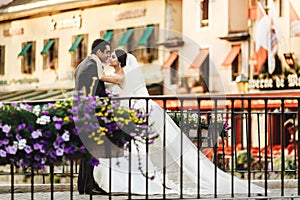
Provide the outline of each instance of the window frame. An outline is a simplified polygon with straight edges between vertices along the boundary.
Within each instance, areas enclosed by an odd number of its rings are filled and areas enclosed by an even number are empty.
[[[4,45],[0,45],[0,75],[5,75],[5,47]]]
[[[201,28],[200,29],[209,27],[210,10],[209,9],[209,0],[198,0],[197,3],[197,27]],[[203,11],[204,9],[204,13]]]
[[[54,41],[54,43],[47,51],[45,55],[41,55],[43,56],[43,70],[50,69],[57,69],[58,67],[58,53],[59,39],[57,38],[52,38],[44,40],[44,48],[45,46],[49,40],[53,39]]]
[[[87,57],[88,53],[87,55],[88,47],[87,49],[88,41],[88,34],[79,34],[77,35],[73,35],[72,38],[72,44],[74,43],[77,37],[77,36],[82,35],[83,37],[82,41],[79,44],[71,54],[71,65],[73,68],[77,68],[78,64]]]
[[[22,50],[25,47],[28,42],[31,42],[32,44],[26,52],[21,58],[21,73],[26,74],[32,74],[34,73],[36,69],[35,67],[36,63],[35,64],[36,47],[36,43],[37,42],[33,41],[22,42]]]

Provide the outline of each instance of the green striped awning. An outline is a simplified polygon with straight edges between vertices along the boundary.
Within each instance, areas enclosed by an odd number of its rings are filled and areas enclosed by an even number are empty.
[[[146,44],[146,43],[151,35],[153,31],[154,27],[152,24],[151,26],[147,26],[147,27],[144,32],[138,43],[138,46],[145,46]]]
[[[69,52],[74,52],[75,50],[81,42],[82,41],[84,37],[82,35],[78,35],[75,41],[72,45],[70,49],[69,48]]]
[[[22,56],[26,55],[25,54],[29,49],[32,45],[32,42],[27,42],[27,43],[22,50],[18,55],[18,57]]]
[[[132,34],[133,34],[134,30],[133,28],[129,28],[129,30],[128,28],[119,42],[118,46],[124,46],[127,41],[128,41]]]
[[[103,38],[104,40],[109,41],[111,40],[113,34],[113,30],[107,30],[107,31]]]
[[[54,43],[55,42],[54,39],[52,39],[48,40],[48,41],[41,52],[42,56],[43,54],[44,56],[51,47]]]

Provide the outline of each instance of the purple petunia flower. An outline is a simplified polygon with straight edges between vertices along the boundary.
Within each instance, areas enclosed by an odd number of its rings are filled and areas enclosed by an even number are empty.
[[[18,141],[22,139],[22,137],[18,132],[16,135],[16,138]]]
[[[97,102],[94,98],[93,100],[88,103],[90,103],[90,107],[93,109],[97,106]]]
[[[60,130],[62,126],[60,123],[56,123],[55,126],[56,130]]]
[[[75,126],[75,128],[73,128],[73,133],[74,135],[78,135],[79,133],[78,134],[78,130]]]
[[[30,163],[23,159],[21,159],[20,162],[21,166],[26,167],[27,167],[31,164]]]
[[[73,121],[73,117],[74,116],[70,115],[68,117],[70,121]]]
[[[2,139],[4,140],[0,140],[0,147],[4,145],[6,145],[10,142],[9,141],[8,139]]]
[[[31,135],[33,139],[36,139],[40,137],[41,135],[42,137],[42,133],[39,129],[37,130],[32,132]]]
[[[40,167],[40,168],[44,174],[46,171],[45,165],[41,164]]]
[[[84,113],[84,118],[88,120],[90,119],[90,114],[88,113]]]
[[[61,148],[60,148],[56,150],[56,155],[59,156],[63,156],[64,152],[65,151]]]
[[[86,152],[86,148],[83,144],[80,148],[80,150],[83,154],[84,153]]]
[[[35,150],[39,150],[41,146],[39,143],[34,143],[33,147],[34,149]]]
[[[41,111],[41,114],[44,115],[49,115],[49,112],[47,111],[43,111],[45,110]]]
[[[84,111],[87,113],[91,112],[93,110],[87,105],[82,106],[84,107]]]
[[[155,141],[150,139],[148,142],[148,144],[153,144],[154,142]]]
[[[19,125],[17,129],[19,131],[20,131],[26,127],[26,125],[27,124],[23,123]]]
[[[56,152],[54,150],[50,150],[49,154],[51,158],[55,159],[56,157]]]
[[[131,138],[132,137],[134,137],[138,134],[134,133],[130,133]]]
[[[34,155],[34,160],[39,161],[40,161],[40,155]]]
[[[12,128],[8,125],[6,123],[3,127],[2,125],[2,131],[5,133],[9,133],[11,129]]]
[[[52,120],[55,122],[60,121],[61,121],[57,116],[53,116]]]
[[[75,107],[75,106],[71,108],[71,112],[76,115],[78,114],[78,107]]]
[[[76,149],[75,145],[71,145],[71,146],[66,148],[65,150],[66,154],[72,154],[76,153]]]
[[[51,132],[49,131],[45,131],[44,134],[46,138],[50,138],[51,136]]]
[[[32,132],[34,130],[32,126],[29,125],[27,128],[28,131]]]
[[[93,157],[90,161],[90,164],[93,166],[98,166],[100,164],[99,160]]]
[[[80,121],[80,118],[77,116],[75,116],[74,115],[73,120],[75,123]]]
[[[32,148],[30,146],[26,145],[24,149],[24,151],[28,154],[30,154],[32,152]]]
[[[0,157],[4,157],[5,158],[7,154],[6,151],[5,151],[1,149],[0,150]]]
[[[40,148],[40,152],[42,153],[46,153],[46,147],[43,145],[41,145]]]
[[[13,155],[15,155],[17,151],[17,146],[15,145],[11,146],[8,146],[5,148],[7,153]]]

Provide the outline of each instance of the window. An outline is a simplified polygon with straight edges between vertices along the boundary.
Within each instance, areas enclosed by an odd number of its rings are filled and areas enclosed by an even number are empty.
[[[210,78],[209,67],[210,64],[209,59],[209,54],[208,54],[205,59],[203,63],[200,68],[200,74],[199,81],[200,85],[204,87],[203,90],[203,92],[208,92],[209,88],[209,76]],[[209,50],[209,49],[204,48],[206,49],[201,49],[200,52],[203,51],[207,51],[209,53]]]
[[[207,92],[209,88],[209,49],[207,48],[201,48],[199,51],[199,53],[189,68],[190,69],[192,73],[199,74],[199,78],[194,81],[196,82],[192,85],[195,86],[203,86],[203,92]]]
[[[146,63],[152,63],[153,61],[158,59],[158,50],[156,46],[156,44],[158,36],[158,25],[147,25],[147,26],[139,28],[140,29],[135,28],[135,33],[136,37],[134,38],[134,42],[136,45],[136,49],[132,52],[137,58],[139,62]]]
[[[81,61],[84,60],[87,55],[87,43],[88,43],[87,39],[87,35],[85,34],[86,35],[81,35],[73,36],[72,41],[74,42],[69,50],[69,51],[72,55],[71,62],[71,64],[75,69]]]
[[[170,79],[170,84],[178,84],[178,56],[176,56],[176,59],[172,63],[170,67],[171,68],[170,73],[171,81]],[[176,55],[178,55],[177,50],[176,53],[175,51]],[[173,53],[172,51],[171,54]]]
[[[43,57],[43,69],[57,69],[58,65],[58,60],[57,62],[58,56],[58,39],[51,39],[47,40],[44,40],[44,47],[42,51],[41,50],[41,54]]]
[[[4,75],[5,73],[5,46],[0,46],[0,75]]]
[[[209,24],[209,0],[200,0],[199,3],[199,13],[200,27],[207,27]]]
[[[31,41],[32,42],[27,42],[22,44],[22,50],[19,54],[18,56],[21,58],[21,72],[27,74],[32,74],[35,70],[35,53],[36,51],[35,46],[36,46],[35,42]]]
[[[237,54],[233,60],[231,65],[232,69],[232,81],[235,81],[238,75],[240,75],[242,67],[241,51],[239,50]],[[233,49],[241,45],[233,45],[232,48]]]
[[[125,32],[122,35],[122,37],[119,42],[117,46],[117,48],[121,48],[127,50],[125,51],[132,52],[130,51],[134,50],[133,45],[133,37],[135,29],[133,28],[127,28]]]

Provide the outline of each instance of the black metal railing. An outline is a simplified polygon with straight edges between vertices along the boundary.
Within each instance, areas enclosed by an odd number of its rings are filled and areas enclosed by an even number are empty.
[[[149,101],[154,101],[164,109],[164,113],[170,116],[181,129],[181,133],[188,136],[199,150],[198,157],[201,150],[214,164],[214,193],[203,197],[214,198],[225,198],[247,199],[251,198],[292,199],[300,196],[300,179],[299,175],[300,169],[299,141],[300,133],[299,134],[300,97],[242,96],[206,96],[202,97],[180,96],[172,96],[132,97],[129,101],[144,99],[149,109]],[[33,167],[26,172],[18,171],[11,163],[8,171],[0,173],[0,175],[10,175],[10,187],[11,199],[15,199],[15,176],[22,175],[30,176],[31,180],[30,187],[31,199],[34,199],[35,191],[35,176],[50,176],[50,198],[54,200],[54,177],[60,174],[69,175],[69,197],[73,200],[75,186],[74,182],[76,178],[78,163],[71,160],[60,173],[55,170],[56,166],[50,166],[45,173],[36,172]],[[196,195],[184,195],[185,189],[183,171],[184,149],[181,136],[180,157],[179,192],[178,196],[170,196],[165,186],[161,195],[153,195],[154,199],[179,198],[203,198],[200,185],[200,159],[195,158],[198,167],[197,180],[195,185]],[[233,187],[227,196],[223,196],[217,192],[218,175],[216,175],[217,167],[231,175],[231,183]],[[247,181],[249,186],[248,193],[238,197],[234,192],[234,177],[238,177]],[[231,127],[227,135],[220,135],[220,129],[210,128],[215,124],[224,119]],[[250,185],[255,182],[264,188],[264,192],[259,197],[252,194],[250,190]],[[135,198],[131,187],[132,180],[130,171],[128,177],[128,193],[123,195],[129,199]],[[167,180],[166,173],[169,168],[165,167],[162,170],[162,184],[166,185]],[[163,126],[162,147],[166,148],[166,127]],[[150,179],[146,181],[145,199],[151,199],[148,188]],[[207,119],[206,123],[211,126],[200,126],[203,116]],[[165,150],[163,152],[163,166],[167,166]],[[115,194],[111,192],[111,187],[107,198],[112,199]],[[272,191],[274,182],[278,184],[275,192]],[[147,155],[146,170],[146,176],[148,176],[148,159]],[[162,119],[165,125],[167,115],[162,115]],[[131,164],[131,152],[128,161],[130,170]],[[41,104],[46,102],[28,102],[32,104]],[[147,143],[146,150],[148,156],[149,148]],[[127,98],[115,98],[119,100]],[[109,170],[110,176],[113,171]],[[90,194],[90,199],[94,198]],[[67,168],[68,172],[63,171]]]

